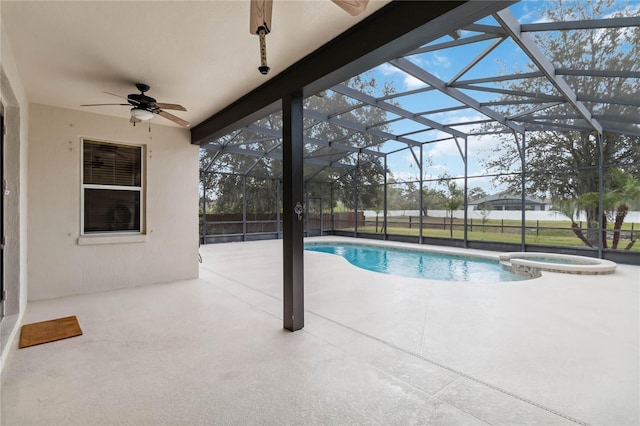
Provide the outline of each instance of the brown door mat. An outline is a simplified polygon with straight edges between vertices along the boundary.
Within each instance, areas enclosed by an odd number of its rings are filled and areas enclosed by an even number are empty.
[[[70,316],[62,318],[29,324],[22,325],[19,348],[23,348],[59,340],[68,338],[78,336],[83,334],[78,322],[76,316]]]

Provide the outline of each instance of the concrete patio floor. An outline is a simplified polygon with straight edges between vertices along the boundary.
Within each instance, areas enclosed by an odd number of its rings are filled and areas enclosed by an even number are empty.
[[[78,317],[84,336],[10,352],[2,374],[1,425],[186,424],[396,424],[467,425],[575,424],[634,425],[640,424],[640,294],[640,266],[619,265],[615,275],[593,276],[546,273],[539,279],[497,283],[468,283],[413,279],[375,273],[356,268],[338,256],[314,252],[305,252],[305,329],[294,333],[282,330],[282,240],[201,246],[203,260],[199,279],[29,303],[23,322],[28,323],[71,315]]]

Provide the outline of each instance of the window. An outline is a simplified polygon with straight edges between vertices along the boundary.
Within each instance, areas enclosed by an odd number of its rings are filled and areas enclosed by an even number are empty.
[[[113,233],[142,233],[143,227],[144,194],[143,189],[143,147],[139,146],[110,143],[87,140],[82,141],[82,202],[83,206],[82,221],[82,235]]]

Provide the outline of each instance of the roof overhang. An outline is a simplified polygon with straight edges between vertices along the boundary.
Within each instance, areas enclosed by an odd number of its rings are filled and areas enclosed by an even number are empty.
[[[203,145],[280,109],[282,97],[288,94],[301,93],[306,96],[325,90],[351,77],[397,57],[402,54],[449,33],[454,21],[456,28],[469,24],[508,6],[516,1],[405,1],[392,2],[257,88],[191,129],[192,144]]]

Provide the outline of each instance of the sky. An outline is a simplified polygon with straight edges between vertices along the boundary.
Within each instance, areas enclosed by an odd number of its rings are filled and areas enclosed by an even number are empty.
[[[422,66],[437,77],[445,81],[450,81],[476,56],[494,41],[490,40],[479,43],[417,55],[407,58],[413,62]],[[486,77],[525,70],[529,60],[509,38],[500,45],[466,73],[461,76],[460,80]],[[446,172],[452,176],[464,176],[464,165],[457,145],[451,140],[424,145],[423,149],[424,179],[434,179]],[[498,142],[494,134],[469,138],[468,154],[468,176],[481,176],[469,180],[469,188],[480,187],[491,195],[505,188],[495,185],[482,165],[482,161],[494,155],[492,151]],[[394,99],[403,108],[413,112],[419,112],[461,105],[456,101],[435,91]],[[389,64],[384,64],[369,72],[376,80],[389,82],[397,93],[425,87],[421,81]],[[419,169],[413,156],[408,149],[388,156],[388,166],[397,181],[418,180]],[[542,12],[547,3],[541,1],[525,0],[514,5],[509,8],[521,23],[532,23],[543,22]],[[427,116],[442,123],[452,123],[459,121],[484,119],[484,116],[471,109],[462,110]],[[406,133],[416,130],[420,127],[406,120],[391,124],[391,133]],[[436,140],[450,135],[437,131],[407,136],[419,141]],[[628,8],[636,13],[640,13],[640,0],[632,0],[626,5],[621,1],[614,3],[614,9]],[[476,100],[483,101],[497,98],[497,94],[476,92],[471,93]],[[398,142],[387,142],[384,152],[406,147],[406,145]],[[480,22],[485,24],[498,25],[493,18],[489,17]],[[467,131],[476,126],[458,127],[458,130]],[[449,41],[452,37],[445,37],[440,41]],[[419,148],[413,150],[419,157]],[[569,16],[568,20],[578,19]],[[460,140],[462,150],[464,141]],[[391,119],[397,116],[389,115]]]

